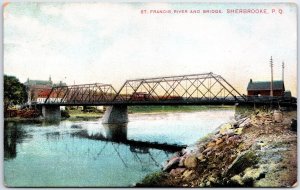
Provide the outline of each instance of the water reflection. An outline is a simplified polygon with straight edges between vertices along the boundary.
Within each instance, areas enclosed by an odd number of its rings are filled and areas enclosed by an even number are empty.
[[[73,133],[71,135],[75,137],[91,139],[96,140],[109,141],[121,143],[119,142],[126,142],[127,140],[127,124],[104,124],[95,130],[82,129],[82,127],[81,126],[77,124],[70,125],[72,129],[80,129],[80,130]]]
[[[174,143],[181,144],[187,144],[191,142],[195,142],[201,135],[204,135],[212,129],[211,126],[217,126],[228,119],[232,114],[229,112],[215,112],[208,117],[203,113],[196,113],[165,115],[158,117],[154,115],[142,116],[132,118],[131,122],[126,125],[119,126],[113,125],[102,125],[100,120],[80,121],[66,120],[59,123],[47,122],[38,122],[11,124],[5,123],[5,155],[4,168],[5,184],[11,187],[105,187],[112,187],[129,186],[134,183],[141,180],[144,176],[158,170],[161,166],[163,161],[167,160],[172,155],[174,150],[170,150],[170,144]],[[29,133],[32,136],[27,139]]]
[[[41,122],[41,126],[45,127],[50,126],[59,126],[61,121],[59,120],[42,120]]]
[[[146,153],[148,152],[147,148],[154,148],[164,150],[171,152],[173,152],[181,150],[181,149],[186,147],[186,145],[182,145],[166,143],[160,143],[153,141],[146,141],[140,140],[128,139],[127,135],[128,127],[127,129],[127,124],[104,124],[102,128],[103,130],[94,131],[90,131],[86,129],[81,130],[73,133],[72,135],[81,138],[93,139],[94,140],[109,141],[123,144],[131,146],[130,147],[130,151],[142,153]]]
[[[61,133],[57,131],[55,132],[50,132],[45,134],[47,141],[52,140],[50,141],[54,140],[58,141],[59,140],[63,138],[64,137],[60,134]]]
[[[116,141],[114,142],[119,142],[126,141],[127,139],[127,123],[125,124],[103,124],[104,131],[105,129],[104,135],[107,140]]]
[[[22,127],[15,122],[4,122],[4,159],[7,160],[16,158],[17,154],[17,143],[22,143],[25,138],[31,137],[31,135],[28,135]]]
[[[102,146],[97,154],[97,157],[110,151],[113,150],[115,154],[122,163],[124,167],[128,167],[130,162],[133,160],[128,160],[128,152],[130,152],[134,162],[139,163],[143,171],[146,170],[149,165],[153,165],[157,167],[161,167],[162,166],[159,162],[162,156],[166,159],[176,150],[172,149],[180,150],[181,148],[180,146],[176,146],[172,147],[172,145],[162,144],[158,150],[156,149],[159,145],[158,143],[137,141],[131,140],[127,138],[127,124],[103,124],[103,130],[97,131],[92,132],[86,129],[75,132],[70,135],[75,138],[84,138],[103,141],[106,142]],[[124,148],[127,150],[124,156]]]

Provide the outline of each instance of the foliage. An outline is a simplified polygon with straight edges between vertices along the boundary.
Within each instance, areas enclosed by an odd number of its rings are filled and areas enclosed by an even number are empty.
[[[165,176],[163,172],[162,171],[158,171],[147,175],[141,182],[136,185],[139,187],[153,187],[161,185],[160,182]]]
[[[65,110],[61,110],[61,117],[64,118],[69,118],[70,116],[69,112]]]
[[[4,75],[4,101],[5,111],[7,110],[9,106],[11,106],[25,103],[27,99],[26,87],[15,77],[14,76],[10,76]]]

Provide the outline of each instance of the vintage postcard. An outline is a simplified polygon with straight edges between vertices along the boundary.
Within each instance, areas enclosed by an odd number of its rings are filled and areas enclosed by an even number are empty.
[[[3,4],[4,90],[4,139],[3,184],[7,187],[289,187],[297,186],[297,5],[292,3],[114,3],[95,2],[90,3],[13,2]]]

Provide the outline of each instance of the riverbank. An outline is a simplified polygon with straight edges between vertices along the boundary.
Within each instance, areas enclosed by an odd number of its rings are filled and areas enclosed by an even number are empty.
[[[192,106],[188,105],[190,106],[129,106],[128,109],[128,113],[131,114],[139,113],[146,114],[168,113],[171,112],[193,112],[198,111],[217,110],[230,110],[235,108],[232,106]]]
[[[144,114],[146,115],[150,114],[152,115],[164,113],[173,113],[194,112],[200,111],[219,110],[231,110],[235,108],[231,106],[129,106],[128,109],[128,114],[133,115],[139,114]],[[71,121],[86,120],[92,120],[102,118],[104,114],[104,111],[100,111],[100,110],[95,111],[85,112],[80,109],[71,109],[63,112],[61,120],[65,120],[66,119]],[[31,117],[33,118],[27,117],[28,118],[22,117],[10,117],[4,118],[6,122],[7,121],[27,121],[25,120],[34,121],[43,121],[43,116],[38,116],[40,117]]]
[[[292,187],[297,181],[297,132],[292,130],[291,125],[292,120],[297,118],[296,110],[289,112],[284,112],[282,122],[275,122],[272,113],[259,112],[253,113],[244,118],[240,118],[236,121],[222,125],[218,130],[199,141],[193,146],[178,152],[166,162],[163,170],[147,176],[142,182],[135,186],[183,187],[278,187]]]

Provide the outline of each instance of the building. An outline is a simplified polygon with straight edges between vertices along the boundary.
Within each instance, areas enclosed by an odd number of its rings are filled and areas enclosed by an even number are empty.
[[[270,96],[271,88],[271,82],[269,81],[260,81],[254,82],[251,78],[248,84],[247,91],[248,96]],[[285,89],[284,82],[281,80],[277,81],[273,81],[273,96],[283,96],[285,91]]]
[[[58,83],[53,83],[51,79],[51,77],[49,77],[49,80],[31,80],[28,78],[26,82],[24,84],[26,87],[28,95],[28,102],[27,100],[28,105],[31,105],[33,101],[34,102],[39,102],[46,99],[46,98],[49,94],[52,88],[52,87],[59,86],[66,86],[66,83],[61,82],[61,81]]]

